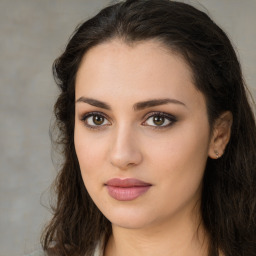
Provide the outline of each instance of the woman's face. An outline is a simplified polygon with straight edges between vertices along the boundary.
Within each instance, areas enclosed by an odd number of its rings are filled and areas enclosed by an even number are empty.
[[[201,92],[197,90],[193,83],[191,71],[182,58],[175,54],[168,51],[156,41],[146,41],[130,46],[116,39],[90,49],[84,57],[77,74],[76,85],[75,136],[75,147],[84,183],[92,199],[104,215],[115,225],[130,228],[140,228],[163,224],[181,219],[189,216],[197,203],[200,199],[202,179],[210,147],[210,128],[208,123],[205,99]]]

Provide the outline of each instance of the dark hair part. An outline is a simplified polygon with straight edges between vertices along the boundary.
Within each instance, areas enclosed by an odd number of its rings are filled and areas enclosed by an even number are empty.
[[[54,62],[53,67],[54,76],[61,92],[55,106],[56,121],[60,136],[57,142],[63,146],[64,161],[55,183],[57,201],[53,218],[46,229],[42,237],[43,248],[50,256],[52,251],[58,256],[69,255],[92,255],[97,243],[103,235],[107,238],[111,235],[111,224],[95,206],[83,183],[74,146],[74,118],[75,84],[76,74],[83,56],[91,48],[112,39],[118,38],[129,44],[152,39],[162,42],[164,46],[182,56],[190,66],[192,71],[195,85],[204,95],[206,99],[210,127],[223,111],[231,111],[233,115],[233,122],[230,141],[223,156],[217,160],[208,159],[204,177],[201,205],[202,222],[210,237],[209,256],[219,255],[219,251],[223,252],[225,256],[255,256],[256,248],[256,129],[254,116],[247,98],[247,89],[243,81],[241,69],[234,50],[226,34],[204,13],[189,5],[179,2],[164,0],[130,0],[115,4],[104,9],[95,16],[78,27],[69,42],[63,54]]]

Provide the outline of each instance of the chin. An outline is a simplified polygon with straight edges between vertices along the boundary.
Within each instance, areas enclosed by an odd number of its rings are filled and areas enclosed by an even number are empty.
[[[135,210],[133,211],[125,209],[119,210],[115,209],[117,210],[112,212],[108,214],[109,213],[104,214],[105,216],[112,224],[113,225],[128,229],[139,229],[144,228],[150,225],[153,221],[152,214],[151,217],[149,213],[147,213],[139,212],[139,210]]]
[[[128,218],[124,218],[126,219],[121,219],[110,221],[112,224],[112,225],[127,229],[142,229],[148,226],[150,224],[145,221],[145,220],[134,219]]]

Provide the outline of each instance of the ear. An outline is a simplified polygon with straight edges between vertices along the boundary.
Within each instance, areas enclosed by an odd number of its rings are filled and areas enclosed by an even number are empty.
[[[225,149],[230,139],[232,123],[233,123],[233,116],[231,112],[227,111],[222,113],[214,123],[212,135],[211,137],[209,149],[208,156],[213,159],[216,159],[220,157],[224,154]]]

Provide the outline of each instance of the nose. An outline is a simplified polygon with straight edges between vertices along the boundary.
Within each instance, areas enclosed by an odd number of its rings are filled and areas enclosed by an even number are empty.
[[[142,161],[142,153],[141,153],[138,141],[135,137],[135,133],[130,130],[132,129],[128,129],[123,127],[124,128],[119,128],[118,130],[113,136],[110,155],[110,163],[114,166],[122,170],[125,170],[133,166],[139,165]]]

